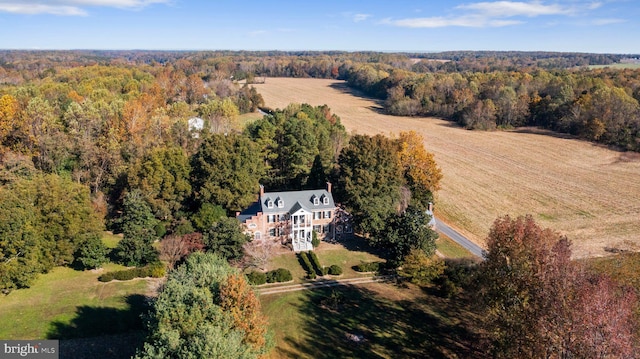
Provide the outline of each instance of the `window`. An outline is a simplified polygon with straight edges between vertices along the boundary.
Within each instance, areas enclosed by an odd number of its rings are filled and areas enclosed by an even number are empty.
[[[313,218],[314,220],[319,219],[323,218],[322,217],[322,212],[313,212]]]
[[[252,229],[257,227],[257,224],[255,223],[250,223],[248,226],[248,228]]]
[[[274,206],[273,201],[269,199],[267,202],[267,207],[269,208],[273,208]]]
[[[272,228],[269,230],[269,234],[271,237],[275,237],[276,235],[276,228]]]
[[[329,205],[329,201],[328,196],[323,196],[323,204],[327,205],[328,203]]]
[[[278,208],[282,208],[284,207],[284,203],[282,199],[278,198],[277,201],[276,205],[277,205]]]
[[[324,218],[331,218],[331,211],[324,211]]]
[[[320,234],[323,233],[323,227],[320,225],[314,225],[313,228],[314,231]]]
[[[261,238],[261,232],[255,232],[254,235],[254,239],[256,240],[260,240]]]
[[[267,222],[270,223],[274,223],[276,220],[276,215],[267,215]]]
[[[313,198],[313,204],[315,205],[319,205],[319,198],[314,195]]]

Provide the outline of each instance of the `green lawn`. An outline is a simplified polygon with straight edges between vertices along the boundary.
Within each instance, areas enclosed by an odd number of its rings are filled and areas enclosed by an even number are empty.
[[[391,283],[373,283],[365,285],[327,288],[261,296],[261,301],[276,340],[276,346],[269,355],[270,359],[289,358],[454,358],[484,358],[477,346],[479,336],[476,324],[477,317],[466,309],[457,298],[451,300],[438,297],[412,285],[399,285]],[[359,336],[360,342],[349,339],[349,335]]]
[[[439,238],[436,242],[436,246],[438,251],[443,254],[447,258],[463,258],[472,257],[473,255],[463,247],[446,236],[440,234]]]
[[[148,292],[151,279],[138,279],[134,281],[101,283],[97,279],[101,272],[93,271],[79,271],[66,267],[56,267],[50,273],[39,275],[30,288],[15,290],[7,295],[0,297],[0,339],[32,339],[85,337],[124,332],[141,328],[140,314],[144,309],[144,295]],[[117,236],[105,235],[105,243],[110,247],[115,247]],[[106,264],[102,272],[120,270],[125,268],[115,264]]]
[[[349,278],[360,277],[371,274],[364,274],[354,271],[352,267],[364,262],[385,261],[376,255],[374,250],[368,246],[364,240],[359,238],[354,238],[343,244],[331,244],[324,242],[315,250],[321,265],[327,267],[336,264],[343,268],[343,274],[339,278]],[[285,268],[291,271],[293,277],[294,283],[299,283],[305,281],[306,273],[299,262],[297,257],[294,252],[288,252],[274,257],[269,262],[268,269]]]

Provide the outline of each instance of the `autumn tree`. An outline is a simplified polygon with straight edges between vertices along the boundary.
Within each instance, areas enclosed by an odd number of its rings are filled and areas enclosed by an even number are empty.
[[[440,187],[440,181],[442,178],[442,172],[435,162],[433,154],[427,151],[424,146],[424,140],[422,136],[413,131],[401,132],[398,140],[400,144],[399,158],[409,190],[411,191],[411,203],[416,207],[427,209],[429,202],[433,202],[433,195]]]
[[[530,216],[513,219],[506,216],[496,219],[488,237],[485,260],[480,266],[479,289],[487,310],[486,327],[491,333],[494,357],[544,358],[564,358],[627,357],[636,350],[636,332],[634,312],[638,304],[636,296],[630,291],[615,284],[608,279],[597,275],[585,273],[580,264],[571,260],[570,242],[558,233],[538,226]]]
[[[259,302],[243,277],[223,259],[215,255],[202,253],[193,253],[185,263],[169,274],[167,281],[152,306],[148,319],[149,334],[143,349],[138,352],[135,358],[211,358],[252,359],[264,354],[269,350],[272,344],[267,340],[266,329],[266,320],[260,311]]]

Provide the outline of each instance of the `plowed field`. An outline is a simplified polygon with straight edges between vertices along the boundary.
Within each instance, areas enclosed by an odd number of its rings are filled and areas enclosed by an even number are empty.
[[[254,85],[263,96],[268,107],[280,109],[293,102],[315,105],[326,104],[338,115],[349,132],[368,134],[380,133],[392,136],[402,131],[415,130],[424,137],[426,148],[435,154],[435,158],[443,172],[442,189],[437,193],[435,211],[437,215],[473,240],[482,245],[492,223],[498,216],[531,214],[541,225],[555,229],[568,236],[574,242],[574,256],[580,257],[605,255],[604,247],[631,248],[640,249],[640,155],[617,152],[583,141],[551,135],[535,129],[487,132],[467,131],[441,119],[400,117],[384,115],[378,102],[351,90],[341,81],[313,79],[268,78],[265,84]]]

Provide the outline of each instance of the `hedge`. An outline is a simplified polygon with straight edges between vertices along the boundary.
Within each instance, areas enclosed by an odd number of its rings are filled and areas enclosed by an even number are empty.
[[[250,284],[255,285],[261,285],[266,283],[267,281],[267,276],[265,273],[257,271],[253,271],[251,272],[246,274],[247,280]]]
[[[315,252],[309,250],[308,255],[312,263],[317,274],[317,275],[322,276],[327,274],[327,269],[323,268],[320,263],[318,258]]]
[[[308,277],[308,278],[312,279],[316,279],[316,274],[309,260],[308,256],[306,252],[299,252],[298,255],[301,260],[303,264],[304,269],[307,271]]]
[[[377,272],[380,268],[381,262],[371,262],[367,263],[361,263],[354,267],[354,270],[360,272]]]
[[[147,278],[145,277],[159,278],[163,277],[166,273],[164,265],[161,263],[153,263],[143,267],[139,267],[126,270],[117,271],[105,273],[98,277],[98,280],[102,282],[108,282],[114,280],[131,280],[135,278]]]
[[[268,283],[287,282],[292,280],[293,278],[291,273],[288,269],[282,268],[278,268],[278,269],[270,271],[266,273],[266,280]]]

